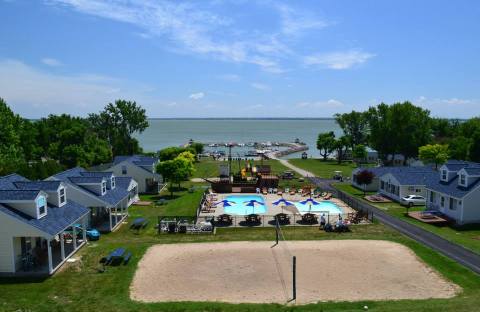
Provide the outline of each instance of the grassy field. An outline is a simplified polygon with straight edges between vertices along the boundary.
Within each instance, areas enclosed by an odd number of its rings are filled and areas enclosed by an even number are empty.
[[[335,171],[341,171],[344,177],[351,177],[352,170],[356,168],[355,164],[351,162],[343,162],[342,164],[338,164],[337,161],[329,160],[325,161],[318,159],[300,159],[296,158],[287,160],[292,164],[302,169],[312,172],[315,176],[323,178],[332,178]]]
[[[418,257],[455,283],[462,287],[463,291],[453,299],[347,302],[325,302],[296,307],[271,304],[236,304],[190,302],[182,303],[161,303],[149,304],[132,301],[129,297],[129,288],[139,260],[150,246],[161,243],[169,244],[191,242],[259,240],[268,240],[273,242],[275,234],[272,228],[239,228],[229,229],[219,228],[216,235],[189,235],[185,234],[167,235],[159,235],[154,227],[158,215],[185,214],[194,214],[202,192],[200,188],[192,193],[186,190],[194,183],[185,183],[185,188],[175,192],[173,200],[167,193],[156,196],[141,196],[146,200],[169,199],[168,203],[161,206],[131,206],[129,221],[140,215],[150,219],[150,225],[139,233],[129,231],[129,225],[125,224],[116,232],[104,235],[99,242],[91,242],[79,251],[77,256],[80,260],[65,267],[52,277],[43,280],[9,279],[0,279],[0,311],[100,311],[104,312],[115,311],[290,311],[360,311],[366,304],[371,311],[475,311],[480,305],[480,280],[479,276],[450,260],[380,224],[361,225],[353,226],[351,233],[326,233],[315,227],[301,228],[285,228],[284,233],[287,240],[358,239],[360,245],[362,239],[379,239],[397,242],[405,245],[412,249]],[[115,248],[123,246],[133,253],[133,258],[127,266],[110,267],[103,273],[97,273],[99,259]],[[208,269],[198,274],[209,274]]]
[[[411,223],[436,234],[448,240],[461,245],[480,254],[480,225],[476,225],[460,227],[441,226],[429,224],[427,224],[406,216],[406,208],[395,202],[390,203],[369,203],[375,206],[394,216]],[[355,188],[348,184],[337,184],[336,187],[363,200],[363,192]],[[416,210],[424,210],[425,207],[416,207],[411,209],[411,211]]]

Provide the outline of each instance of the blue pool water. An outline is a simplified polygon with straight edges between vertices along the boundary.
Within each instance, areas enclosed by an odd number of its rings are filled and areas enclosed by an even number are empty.
[[[310,212],[315,213],[339,214],[343,213],[342,209],[337,205],[334,203],[330,201],[321,201],[320,200],[319,205],[311,205],[311,208],[309,204],[305,205],[301,204],[300,202],[296,202],[294,203],[298,210],[302,213]]]
[[[234,205],[232,202],[231,206],[224,207],[224,212],[228,214],[241,215],[247,215],[255,213],[256,214],[266,214],[267,208],[263,196],[257,195],[230,195],[224,199],[235,203]],[[246,206],[246,202],[251,200],[255,200],[259,202],[263,203],[263,205],[256,204],[255,207]]]

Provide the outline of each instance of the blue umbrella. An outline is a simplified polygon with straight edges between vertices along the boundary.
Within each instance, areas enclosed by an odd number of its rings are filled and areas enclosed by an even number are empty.
[[[308,205],[306,204],[315,205],[319,205],[320,203],[310,198],[306,200],[299,202],[303,205]]]
[[[246,205],[246,206],[255,207],[255,205],[263,205],[265,204],[261,202],[256,200],[252,200],[244,202]]]
[[[295,205],[292,202],[288,201],[283,198],[280,199],[272,203],[277,206],[281,204],[282,204],[286,206],[290,206]]]
[[[221,201],[213,204],[216,206],[220,204],[223,204],[223,208],[224,207],[232,206],[232,204],[236,204],[235,202],[226,200],[223,200]]]
[[[254,209],[256,205],[263,205],[265,204],[256,200],[250,200],[243,203],[245,203],[245,206],[251,207],[253,208],[252,213],[256,212],[254,210]]]
[[[286,200],[283,198],[280,199],[272,203],[277,206],[282,204],[282,214],[283,212],[283,206],[294,206],[294,203],[291,202]]]

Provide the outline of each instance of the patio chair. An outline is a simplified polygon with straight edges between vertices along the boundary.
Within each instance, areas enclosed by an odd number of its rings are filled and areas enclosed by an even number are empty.
[[[284,193],[287,194],[291,193],[290,192],[290,190],[288,187],[284,189]]]
[[[296,191],[293,187],[290,192],[290,195],[295,195],[296,193]]]
[[[262,190],[262,194],[264,195],[268,195],[268,193],[267,188],[263,188]]]

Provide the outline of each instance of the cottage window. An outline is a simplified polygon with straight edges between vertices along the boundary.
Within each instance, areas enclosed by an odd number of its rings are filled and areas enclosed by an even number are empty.
[[[408,191],[414,191],[414,187],[413,186],[409,186],[408,189]]]
[[[456,210],[456,207],[454,198],[450,198],[449,209],[452,210]]]
[[[415,190],[416,193],[421,193],[422,191],[422,190],[418,188],[416,189]]]
[[[385,182],[383,181],[381,181],[381,189],[384,190],[385,188]]]
[[[435,200],[435,194],[432,190],[430,193],[430,201],[432,204]]]
[[[445,205],[445,199],[442,195],[441,200],[441,207],[444,207]]]
[[[60,196],[60,204],[61,204],[65,203],[66,199],[65,193],[65,189],[63,188],[61,188],[59,192]]]
[[[442,180],[446,181],[447,179],[447,171],[446,170],[442,170]]]
[[[122,166],[122,173],[123,175],[127,174],[127,166],[123,165]]]
[[[45,197],[42,196],[37,199],[37,201],[38,215],[41,216],[45,214],[46,213],[46,209],[47,203]]]
[[[111,187],[112,189],[115,188],[115,177],[112,177],[111,180]]]
[[[103,182],[102,185],[102,194],[105,194],[106,192],[106,182]]]
[[[465,187],[466,183],[466,176],[463,174],[461,174],[460,177],[460,185],[464,185]]]

